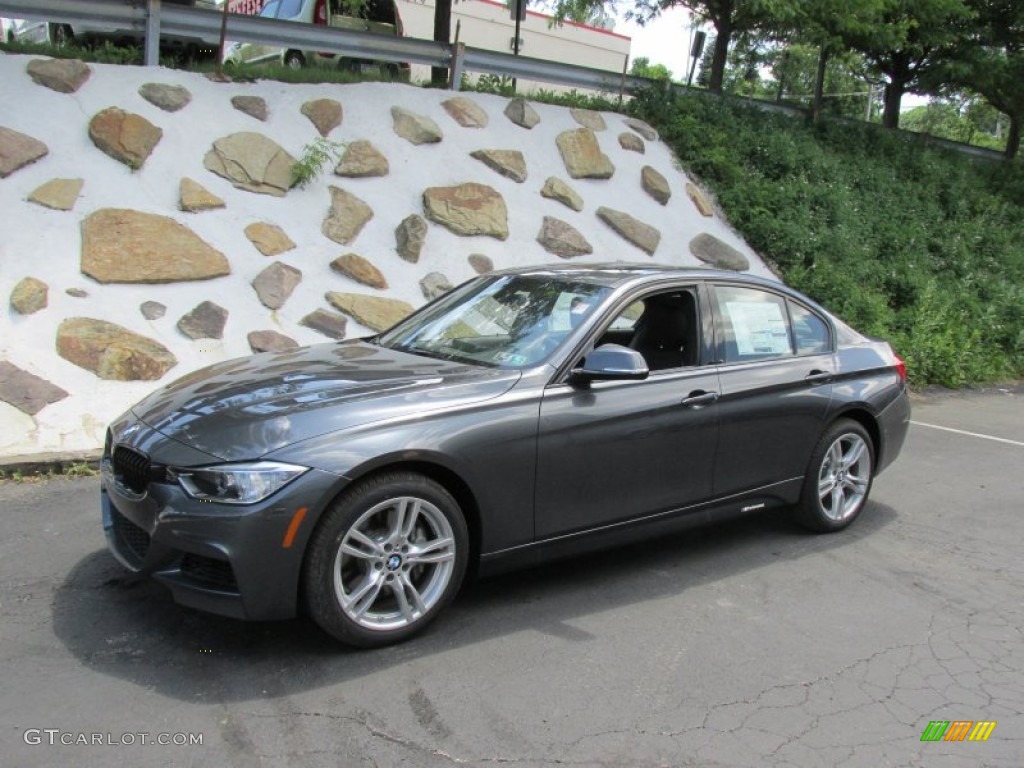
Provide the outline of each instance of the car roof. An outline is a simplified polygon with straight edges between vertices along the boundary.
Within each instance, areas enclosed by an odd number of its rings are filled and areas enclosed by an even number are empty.
[[[493,275],[516,275],[570,279],[615,288],[632,283],[652,282],[663,279],[724,280],[738,280],[744,282],[785,289],[785,285],[781,282],[730,271],[703,267],[676,267],[654,264],[609,262],[596,264],[549,264],[500,270],[488,274]]]

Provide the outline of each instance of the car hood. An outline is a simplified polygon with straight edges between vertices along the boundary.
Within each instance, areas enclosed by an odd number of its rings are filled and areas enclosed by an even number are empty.
[[[140,401],[131,411],[138,420],[167,437],[226,461],[253,459],[305,439],[385,419],[400,419],[498,397],[514,385],[521,375],[520,371],[485,368],[393,351],[363,342],[325,343],[284,352],[266,353],[220,363],[189,374]]]

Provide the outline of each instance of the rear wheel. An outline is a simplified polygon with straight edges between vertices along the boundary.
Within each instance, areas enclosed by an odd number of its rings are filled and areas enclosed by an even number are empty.
[[[846,527],[858,516],[866,503],[873,479],[874,455],[871,437],[860,423],[847,419],[841,419],[833,424],[822,437],[811,456],[800,503],[797,509],[797,520],[809,529],[822,532],[836,531]]]
[[[344,493],[325,514],[311,540],[304,576],[307,600],[313,619],[338,640],[361,647],[379,647],[404,640],[425,628],[454,597],[463,579],[468,559],[468,535],[465,520],[455,499],[441,485],[417,473],[395,472],[368,478]]]
[[[56,24],[50,25],[50,39],[53,44],[59,47],[63,47],[69,45],[73,40],[73,33],[70,27],[66,25]]]
[[[296,70],[303,68],[305,64],[305,58],[299,51],[288,51],[284,57],[283,62],[286,67]]]

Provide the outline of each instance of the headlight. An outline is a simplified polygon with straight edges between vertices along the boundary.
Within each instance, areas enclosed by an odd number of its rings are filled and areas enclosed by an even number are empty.
[[[230,504],[250,504],[258,502],[268,497],[307,471],[309,468],[276,462],[262,461],[253,463],[227,464],[213,467],[191,468],[168,468],[167,475],[170,480],[177,482],[190,497],[199,500]]]

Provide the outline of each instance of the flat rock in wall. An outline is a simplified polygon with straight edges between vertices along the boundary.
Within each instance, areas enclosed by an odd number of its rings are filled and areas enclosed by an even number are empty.
[[[192,97],[190,91],[183,86],[159,83],[146,83],[138,88],[139,95],[152,104],[165,111],[173,113],[183,108],[189,104]]]
[[[651,166],[643,166],[641,173],[641,180],[643,189],[654,199],[662,205],[666,205],[671,197],[671,191],[667,179],[659,172]]]
[[[700,260],[718,268],[736,271],[744,271],[750,268],[749,259],[735,248],[709,233],[703,233],[698,235],[690,241],[689,246],[691,253]]]
[[[81,60],[73,59],[34,59],[27,64],[26,71],[35,83],[61,93],[74,93],[90,78],[91,68]]]
[[[434,120],[426,116],[417,114],[397,106],[393,106],[391,110],[394,132],[399,136],[416,145],[442,142],[443,134]]]
[[[414,308],[406,302],[394,299],[362,294],[334,292],[327,292],[326,297],[327,301],[340,311],[350,316],[363,326],[375,331],[382,331],[388,329],[413,312]]]
[[[656,141],[658,138],[658,132],[651,126],[642,120],[635,118],[626,118],[624,122],[627,126],[641,135],[645,139],[649,141]]]
[[[619,133],[618,140],[620,145],[624,150],[636,152],[640,154],[645,154],[645,144],[642,138],[634,133],[628,132]]]
[[[280,226],[264,222],[256,222],[246,226],[244,232],[246,236],[260,252],[264,256],[272,257],[294,249],[296,245]]]
[[[330,239],[341,244],[348,244],[354,240],[368,221],[373,217],[374,213],[371,207],[358,197],[346,191],[334,186],[329,186],[331,197],[331,207],[322,225],[322,233]]]
[[[269,111],[266,102],[262,97],[247,95],[238,95],[231,98],[231,103],[234,108],[260,121],[266,121],[269,115]]]
[[[579,124],[584,127],[594,131],[602,131],[606,129],[606,124],[601,114],[593,110],[578,108],[571,108],[570,113],[573,119]]]
[[[180,318],[176,326],[181,333],[191,339],[222,339],[229,313],[227,309],[209,300],[202,302]]]
[[[101,283],[161,283],[209,279],[230,274],[230,267],[224,255],[207,244],[189,229],[171,218],[124,209],[102,209],[87,216],[82,223],[81,271]]]
[[[273,330],[250,331],[247,335],[247,340],[251,349],[254,353],[286,351],[299,348],[299,344],[294,339]]]
[[[150,381],[157,380],[178,363],[174,355],[160,343],[112,323],[91,318],[73,317],[63,321],[57,330],[56,347],[59,355],[70,362],[94,373],[101,379],[127,381],[145,380]]]
[[[191,213],[224,208],[225,204],[224,200],[210,192],[199,183],[187,177],[183,177],[180,182],[179,189],[179,207],[182,211]]]
[[[466,183],[450,187],[430,187],[423,192],[424,209],[427,218],[446,227],[455,234],[465,236],[484,235],[504,240],[508,237],[508,217],[506,204],[500,193],[486,185],[475,183]]]
[[[151,321],[163,318],[166,313],[166,306],[160,302],[152,301],[144,301],[139,308],[141,313],[146,319]]]
[[[714,209],[712,204],[697,186],[692,183],[686,183],[686,192],[702,216],[711,217],[714,215]]]
[[[430,272],[419,283],[422,292],[425,298],[429,301],[439,297],[452,290],[453,286],[446,276],[438,272]]]
[[[482,108],[469,98],[460,96],[451,98],[442,102],[442,106],[451,117],[461,126],[471,128],[483,128],[487,126],[489,121],[488,115]]]
[[[605,207],[601,207],[596,210],[596,215],[622,237],[651,255],[655,252],[660,242],[661,234],[659,230],[652,226],[641,221],[626,213]]]
[[[468,263],[477,274],[485,274],[494,271],[495,267],[492,259],[484,254],[475,253],[468,256]]]
[[[0,401],[5,402],[32,417],[48,405],[68,397],[68,392],[46,380],[41,378],[6,361],[0,361]]]
[[[541,195],[547,198],[553,199],[576,211],[582,211],[584,204],[582,197],[566,183],[556,177],[549,177],[541,190]]]
[[[424,245],[427,232],[427,223],[420,215],[410,214],[395,228],[396,250],[401,258],[411,263],[418,263]]]
[[[261,134],[253,132],[239,132],[221,138],[215,141],[204,159],[204,166],[209,170],[229,180],[235,187],[248,191],[275,196],[284,196],[294,183],[292,174],[295,158],[274,141]]]
[[[296,268],[278,261],[262,270],[251,283],[261,303],[269,309],[276,310],[281,308],[301,281],[302,277],[302,272]]]
[[[52,179],[38,187],[26,198],[31,202],[56,210],[71,211],[76,203],[85,181],[79,177],[75,179]]]
[[[493,170],[506,177],[520,183],[525,182],[528,173],[523,153],[517,150],[481,149],[470,153],[471,157],[480,161]]]
[[[343,315],[321,309],[317,309],[300,319],[300,325],[307,327],[324,335],[337,340],[344,339],[346,334],[347,318]]]
[[[513,123],[527,129],[531,129],[537,125],[540,121],[540,117],[533,107],[521,97],[510,100],[504,111],[505,116]]]
[[[0,178],[5,178],[17,170],[38,160],[48,154],[48,148],[44,143],[32,137],[2,126],[0,126]]]
[[[548,252],[566,259],[593,253],[593,247],[580,232],[569,224],[554,217],[545,216],[540,230],[536,239]]]
[[[389,163],[387,159],[369,140],[357,140],[348,144],[337,166],[334,170],[335,174],[342,177],[359,178],[386,176],[389,172]]]
[[[96,147],[109,156],[135,170],[141,168],[163,135],[163,131],[139,115],[125,111],[117,107],[108,107],[95,115],[90,121],[88,130],[90,138]]]
[[[337,127],[341,125],[343,117],[343,109],[341,103],[335,100],[323,98],[305,102],[301,108],[301,113],[311,121],[321,136],[326,137]]]
[[[353,253],[347,253],[337,258],[331,262],[331,268],[340,274],[367,286],[379,289],[388,289],[388,283],[381,271],[369,261],[360,255]]]
[[[33,314],[47,307],[48,303],[48,284],[34,277],[25,277],[17,283],[12,291],[10,298],[11,309],[18,314],[25,315]]]
[[[603,179],[611,178],[615,169],[609,158],[601,152],[597,139],[593,131],[587,128],[561,132],[556,138],[556,143],[568,173],[574,179],[584,178]]]

